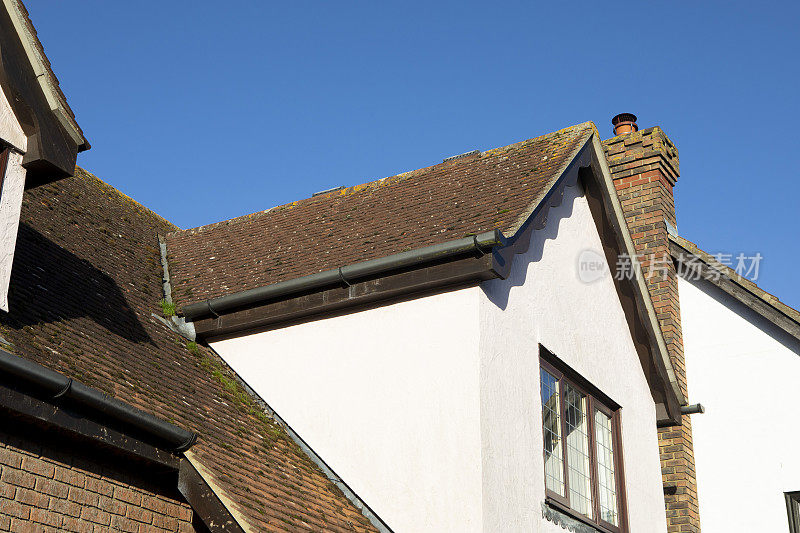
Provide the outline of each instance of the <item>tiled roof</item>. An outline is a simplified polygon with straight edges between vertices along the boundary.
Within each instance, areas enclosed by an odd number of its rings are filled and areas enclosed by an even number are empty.
[[[375,531],[371,524],[327,479],[317,466],[274,424],[255,405],[213,351],[188,344],[150,315],[161,314],[161,267],[157,236],[176,228],[80,168],[75,176],[26,192],[10,287],[10,314],[0,314],[0,335],[14,346],[4,348],[74,378],[163,419],[199,433],[199,440],[191,451],[256,531]]]
[[[170,269],[176,301],[182,305],[271,284],[367,260],[498,229],[508,236],[512,235],[595,130],[593,123],[585,123],[537,138],[456,159],[418,170],[313,197],[238,218],[198,228],[170,233],[167,237]]]

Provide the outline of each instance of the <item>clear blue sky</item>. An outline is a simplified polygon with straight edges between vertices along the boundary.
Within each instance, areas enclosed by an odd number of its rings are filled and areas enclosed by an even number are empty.
[[[797,100],[800,77],[800,3],[713,2],[546,2],[475,3],[465,2],[372,2],[162,1],[112,2],[105,0],[27,0],[26,4],[64,90],[94,148],[79,157],[79,164],[184,229],[272,207],[333,186],[357,184],[436,163],[448,155],[505,145],[588,120],[594,121],[603,135],[610,136],[610,117],[622,111],[638,114],[640,127],[660,125],[679,147],[682,173],[676,189],[680,233],[710,252],[763,254],[759,284],[796,308],[800,306],[795,270],[800,263],[797,140],[800,111]]]

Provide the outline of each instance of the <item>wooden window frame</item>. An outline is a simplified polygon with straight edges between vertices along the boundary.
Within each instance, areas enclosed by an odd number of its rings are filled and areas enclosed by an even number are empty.
[[[627,503],[623,467],[623,455],[621,433],[621,407],[544,347],[540,345],[540,368],[546,370],[559,381],[559,422],[561,431],[562,475],[564,486],[564,496],[554,492],[545,486],[546,504],[575,519],[606,533],[628,533],[627,514]],[[585,395],[587,402],[587,430],[589,438],[590,474],[593,518],[588,517],[572,509],[569,502],[568,456],[566,442],[566,419],[565,400],[563,392],[565,382],[579,392]],[[599,411],[611,418],[615,481],[619,522],[618,526],[608,523],[600,518],[596,435],[595,430],[595,411]],[[541,387],[541,374],[539,380]],[[542,451],[544,457],[544,445]]]
[[[790,533],[800,533],[800,512],[798,512],[797,506],[800,506],[800,491],[795,491],[793,492],[788,492],[784,493],[786,502]]]

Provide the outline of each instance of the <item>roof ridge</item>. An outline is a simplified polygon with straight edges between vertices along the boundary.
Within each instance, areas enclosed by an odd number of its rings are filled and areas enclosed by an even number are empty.
[[[436,167],[446,165],[455,165],[473,160],[470,157],[442,162],[384,177],[360,184],[348,186],[325,193],[274,206],[267,209],[196,227],[172,231],[168,234],[200,232],[228,224],[265,215],[273,211],[281,209],[288,209],[305,202],[315,201],[337,195],[344,196],[372,187],[394,183],[426,172]],[[569,132],[580,129],[591,128],[594,132],[598,131],[593,121],[587,121],[552,132],[499,147],[488,149],[476,154],[478,158],[496,155],[505,151],[525,146],[532,143],[546,140],[550,138],[564,135]]]
[[[138,210],[154,216],[164,223],[177,230],[181,229],[180,228],[153,210],[147,207],[108,183],[104,181],[91,172],[81,167],[76,165],[75,169],[76,171],[75,175],[77,178],[79,174],[94,180],[100,187],[119,196],[121,200],[131,204]]]

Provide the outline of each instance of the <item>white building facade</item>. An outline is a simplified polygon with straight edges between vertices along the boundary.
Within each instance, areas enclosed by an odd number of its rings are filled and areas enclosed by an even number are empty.
[[[787,494],[800,492],[800,457],[797,452],[800,441],[800,429],[796,422],[797,389],[800,382],[800,340],[755,309],[703,277],[687,274],[679,280],[682,322],[686,363],[692,397],[704,405],[706,412],[693,418],[693,430],[702,530],[707,533],[724,532],[771,532],[782,533],[787,531]],[[761,302],[758,309],[767,309],[770,302]],[[742,286],[738,294],[748,293]]]
[[[602,251],[601,240],[581,186],[566,187],[562,203],[550,210],[545,227],[531,232],[529,249],[514,259],[510,277],[351,313],[211,342],[212,346],[392,530],[399,532],[563,531],[559,516],[546,506],[540,345],[615,404],[619,412],[621,468],[614,474],[625,477],[624,494],[612,495],[624,517],[605,514],[614,521],[626,520],[629,531],[663,532],[666,525],[656,427],[656,410],[611,276],[607,275],[586,284],[577,275],[577,261],[584,250]],[[582,466],[575,465],[564,475],[576,490]],[[569,448],[568,461],[575,464],[577,449]],[[579,528],[587,527],[565,518],[565,522]]]

